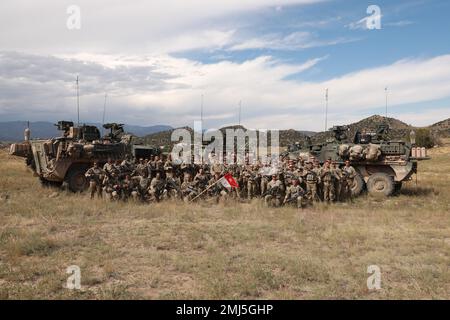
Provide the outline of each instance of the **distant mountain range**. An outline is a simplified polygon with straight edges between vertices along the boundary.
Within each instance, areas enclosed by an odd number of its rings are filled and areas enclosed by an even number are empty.
[[[348,136],[350,138],[358,131],[366,130],[371,131],[375,130],[379,124],[388,122],[390,129],[390,137],[394,139],[407,139],[412,129],[418,129],[394,118],[386,118],[377,114],[348,125],[349,129]],[[125,131],[139,137],[138,142],[160,146],[172,146],[171,135],[174,129],[170,126],[164,125],[146,126],[125,125]],[[292,129],[288,130],[282,130],[279,132],[280,140],[280,146],[286,146],[295,142],[302,141],[308,137],[314,142],[322,141],[328,136],[330,136],[330,132],[320,132],[302,131]],[[0,141],[6,141],[11,142],[23,140],[23,132],[27,125],[26,121],[13,121],[11,122],[0,122]],[[53,123],[49,122],[31,122],[30,126],[32,138],[50,138],[60,135]],[[435,137],[439,138],[446,137],[450,137],[450,118],[426,127]],[[236,128],[239,126],[223,127],[221,130],[228,128]],[[101,128],[102,124],[92,123],[99,128]],[[185,127],[191,131],[191,128]]]
[[[373,116],[363,119],[355,123],[348,124],[349,131],[347,133],[348,138],[352,139],[352,138],[357,131],[363,132],[364,130],[369,131],[374,131],[377,129],[378,125],[388,123],[390,128],[389,135],[392,139],[404,140],[408,139],[412,129],[418,129],[394,118],[388,118],[378,115],[373,115]],[[328,137],[332,135],[330,132],[320,132],[302,131],[290,129],[291,130],[280,130],[279,134],[280,140],[280,146],[285,147],[293,143],[304,141],[308,136],[312,142],[322,142]],[[161,146],[171,146],[174,144],[171,140],[171,136],[174,129],[163,131],[151,134],[140,138],[139,141],[146,144]],[[436,137],[450,137],[450,119],[448,119],[424,128],[429,130]],[[240,126],[231,126],[220,129],[223,131],[228,128],[237,128]],[[183,127],[185,128],[192,132],[192,129],[188,127]]]
[[[24,138],[24,130],[27,126],[27,121],[12,121],[10,122],[0,122],[0,141],[8,141],[12,142],[17,141],[22,141]],[[57,136],[61,134],[54,125],[54,123],[48,122],[30,122],[31,136],[35,138],[45,139]],[[147,126],[125,125],[124,128],[126,132],[138,136],[144,136],[163,131],[172,129],[172,126],[163,125]],[[90,125],[94,125],[101,129],[102,125],[98,123],[90,123]]]

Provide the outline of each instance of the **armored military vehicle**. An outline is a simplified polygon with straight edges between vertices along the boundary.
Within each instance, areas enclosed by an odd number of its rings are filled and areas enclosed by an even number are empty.
[[[132,136],[124,133],[123,124],[112,123],[102,126],[110,132],[102,138],[98,127],[89,125],[75,126],[71,121],[59,121],[56,125],[63,133],[61,137],[44,140],[30,140],[30,130],[26,129],[24,142],[11,145],[10,154],[26,158],[26,163],[40,179],[45,184],[61,185],[65,181],[72,192],[79,192],[87,189],[87,180],[84,174],[95,161],[102,165],[110,159],[115,160],[121,160],[127,157],[135,157],[136,150],[143,150],[147,153],[158,153],[157,148],[143,146],[139,147],[132,145]]]
[[[358,173],[352,188],[354,196],[358,195],[366,189],[371,194],[389,196],[400,190],[403,182],[411,179],[412,175],[417,172],[418,161],[429,159],[424,148],[417,148],[413,144],[403,141],[391,141],[388,136],[389,126],[385,124],[378,126],[376,132],[356,132],[352,140],[347,139],[348,126],[334,126],[330,131],[334,135],[322,143],[312,144],[310,140],[289,146],[284,155],[293,158],[301,157],[306,160],[315,159],[322,164],[328,160],[335,161],[339,164],[344,164],[347,159]]]

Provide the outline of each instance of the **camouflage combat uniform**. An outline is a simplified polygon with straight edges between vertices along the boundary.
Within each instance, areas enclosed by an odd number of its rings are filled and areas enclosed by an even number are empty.
[[[316,172],[311,169],[307,169],[305,176],[307,191],[308,194],[311,200],[315,202],[319,201],[319,197],[317,192],[318,178]]]
[[[287,203],[291,202],[296,204],[298,209],[303,207],[303,201],[304,191],[302,187],[298,184],[293,184],[287,188],[286,195],[283,203]]]
[[[85,175],[86,177],[89,181],[89,186],[90,198],[93,199],[96,193],[99,198],[103,197],[102,196],[102,182],[106,172],[96,165],[95,165],[86,171]]]
[[[326,166],[322,171],[321,175],[323,194],[323,200],[328,202],[332,201],[331,202],[335,200],[335,189],[336,175],[334,170],[333,170],[328,166]]]
[[[344,180],[343,191],[343,198],[347,199],[352,200],[352,189],[354,182],[355,177],[356,179],[357,174],[356,170],[351,166],[347,165],[343,167],[342,171],[345,178]]]
[[[267,206],[272,206],[279,207],[281,204],[282,194],[283,190],[282,187],[282,183],[280,180],[276,179],[272,179],[268,184],[268,189],[266,192],[265,199],[264,199]]]

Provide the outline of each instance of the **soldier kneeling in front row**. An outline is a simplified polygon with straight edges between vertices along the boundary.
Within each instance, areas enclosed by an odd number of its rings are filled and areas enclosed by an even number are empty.
[[[296,208],[301,208],[304,206],[304,202],[303,198],[305,194],[305,193],[304,189],[300,186],[299,181],[298,179],[293,179],[290,186],[287,189],[286,195],[283,204],[294,204],[298,207]]]
[[[277,207],[281,206],[283,191],[282,184],[280,180],[278,180],[277,175],[272,175],[272,179],[268,184],[268,190],[267,190],[265,195],[264,196],[265,202],[267,206],[272,206]]]

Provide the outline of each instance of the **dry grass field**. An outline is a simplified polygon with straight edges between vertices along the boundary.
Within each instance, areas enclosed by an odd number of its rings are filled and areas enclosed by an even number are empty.
[[[258,201],[248,204],[234,204],[229,207],[172,203],[152,205],[113,203],[100,200],[90,201],[86,195],[77,195],[41,187],[39,181],[26,169],[22,160],[8,156],[4,150],[0,154],[0,298],[9,299],[214,299],[450,299],[450,147],[433,150],[433,160],[419,164],[418,187],[414,181],[407,183],[400,195],[389,199],[380,199],[364,196],[349,204],[323,205],[301,211],[291,208],[267,209]],[[66,267],[77,264],[81,269],[81,290],[64,289],[67,277]],[[367,290],[368,265],[378,265],[381,270],[381,290]]]

